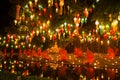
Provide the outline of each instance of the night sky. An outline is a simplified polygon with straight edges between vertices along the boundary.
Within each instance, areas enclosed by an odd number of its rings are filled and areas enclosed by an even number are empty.
[[[9,25],[10,17],[9,12],[11,8],[11,5],[8,0],[1,0],[0,5],[0,33],[3,33],[6,26],[7,28]]]

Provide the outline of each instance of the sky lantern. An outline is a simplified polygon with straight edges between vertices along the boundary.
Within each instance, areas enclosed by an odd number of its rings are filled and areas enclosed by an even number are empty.
[[[116,38],[118,37],[114,36],[111,38],[115,41],[118,39]]]
[[[117,20],[113,20],[112,24],[111,25],[112,28],[114,32],[116,32],[118,28],[118,21]]]
[[[47,11],[47,9],[46,8],[43,9],[44,13],[45,15]]]
[[[53,5],[53,0],[48,0],[48,7],[52,7]]]
[[[110,23],[112,20],[112,14],[108,14],[110,15],[108,16],[109,18]]]
[[[35,4],[36,6],[38,1],[38,0],[34,0]]]
[[[60,10],[59,14],[62,15],[63,13],[63,12],[64,0],[59,0],[60,2],[59,1]]]
[[[97,33],[98,31],[99,27],[98,29],[99,23],[99,21],[97,19],[95,22],[97,32],[96,30]]]
[[[77,3],[77,0],[74,0],[75,3]]]
[[[88,10],[89,9],[85,8],[84,12],[83,12],[85,17],[87,18],[89,14]]]
[[[101,40],[101,45],[103,45],[103,40]]]
[[[111,44],[110,43],[109,39],[108,41],[107,39],[107,45]]]
[[[104,32],[103,38],[106,39],[108,38],[108,35],[105,33]]]
[[[31,10],[33,10],[33,5],[32,1],[29,1],[29,5]]]
[[[54,3],[55,5],[56,10],[55,8],[56,13],[58,13],[59,7],[58,8],[58,3],[57,2]]]
[[[19,15],[21,6],[18,4],[16,7],[16,20],[19,20]]]
[[[43,37],[42,35],[42,42],[45,43],[45,39],[46,40],[44,35]]]
[[[38,26],[40,26],[41,22],[42,21],[38,20],[37,25]]]
[[[33,13],[30,17],[31,20],[33,20],[35,16]]]
[[[51,21],[52,19],[52,14],[49,14],[49,17]]]

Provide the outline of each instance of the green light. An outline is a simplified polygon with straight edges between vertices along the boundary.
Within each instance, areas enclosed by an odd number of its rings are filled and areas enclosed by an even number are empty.
[[[24,44],[22,47],[23,48],[25,48]]]
[[[64,22],[65,27],[67,24],[67,22]]]
[[[26,66],[23,68],[26,69]]]
[[[11,45],[11,49],[12,48],[15,46]]]
[[[42,5],[38,5],[39,9],[43,9],[43,6]]]
[[[43,45],[40,46],[43,47]]]
[[[3,39],[6,39],[6,36],[4,36]]]
[[[69,25],[72,27],[73,27],[73,24]]]
[[[10,70],[11,68],[12,67],[7,68]]]
[[[28,8],[28,5],[26,3],[25,8]]]

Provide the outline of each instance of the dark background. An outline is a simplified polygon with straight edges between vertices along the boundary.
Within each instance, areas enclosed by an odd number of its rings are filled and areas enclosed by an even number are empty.
[[[9,12],[11,8],[11,4],[10,4],[9,0],[1,0],[0,3],[0,34],[6,34],[4,32],[6,27],[9,27],[10,21],[10,13]]]

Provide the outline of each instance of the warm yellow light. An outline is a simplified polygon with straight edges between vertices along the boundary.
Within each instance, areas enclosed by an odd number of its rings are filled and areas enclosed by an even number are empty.
[[[103,41],[101,39],[101,45],[103,45]]]
[[[7,42],[4,40],[3,43],[4,44]]]
[[[112,24],[110,25],[115,26],[118,24],[118,20],[113,20]]]
[[[50,20],[48,20],[47,23],[47,25],[50,25]]]
[[[17,20],[14,20],[15,26],[17,24]]]
[[[29,5],[31,6],[32,5],[32,1],[29,1]]]
[[[13,68],[16,66],[12,65],[12,69]]]
[[[95,22],[96,27],[97,26],[99,25],[99,21],[97,19]]]
[[[31,44],[27,45],[30,47],[31,47]]]
[[[36,33],[37,37],[39,35],[39,31],[37,29]]]
[[[0,64],[0,68],[2,68],[2,64]]]
[[[38,0],[35,0],[35,6],[37,4]]]
[[[32,20],[33,20],[35,16],[33,13],[30,17],[31,19]]]
[[[35,46],[37,45],[33,45],[33,48],[37,47]]]
[[[6,44],[6,47],[10,46],[8,45],[10,44]]]
[[[107,42],[108,46],[110,43],[110,41],[108,39]]]
[[[77,20],[76,16],[75,18],[74,16],[74,22],[78,21]]]

